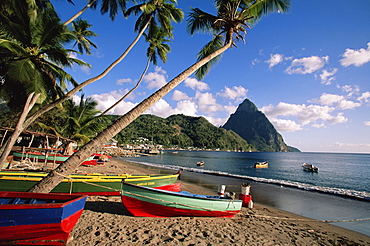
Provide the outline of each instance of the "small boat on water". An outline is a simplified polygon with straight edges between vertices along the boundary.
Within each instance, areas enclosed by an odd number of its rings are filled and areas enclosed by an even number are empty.
[[[204,161],[200,161],[195,164],[198,166],[204,166]]]
[[[304,171],[309,172],[318,172],[319,168],[318,167],[311,164],[305,163],[302,165]]]
[[[0,244],[11,245],[66,245],[68,241],[70,233],[80,217],[84,208],[87,196],[83,195],[50,194],[42,193],[14,192],[2,191],[0,195]]]
[[[254,165],[255,168],[268,168],[268,162],[266,161],[264,162],[256,162]]]
[[[94,173],[96,174],[73,174],[63,180],[50,192],[57,193],[63,193],[84,194],[92,196],[98,195],[107,196],[119,196],[122,185],[122,181],[143,186],[152,187],[163,187],[163,189],[176,190],[179,188],[172,186],[178,178],[179,174],[169,174],[133,175],[124,174],[116,175],[109,175]],[[0,171],[0,191],[26,191],[37,183],[49,173],[43,172],[1,171]]]
[[[242,201],[219,196],[212,196],[193,194],[184,191],[178,192],[174,192],[139,186],[123,182],[121,194],[122,202],[125,207],[133,216],[142,217],[176,217],[180,216],[213,217],[232,217],[240,211],[242,206]]]

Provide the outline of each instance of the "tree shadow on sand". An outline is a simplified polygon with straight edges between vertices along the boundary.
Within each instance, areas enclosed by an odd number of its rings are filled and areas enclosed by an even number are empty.
[[[131,215],[123,205],[121,202],[103,201],[87,201],[85,204],[85,210],[89,210],[95,212],[103,213],[107,213],[121,215],[131,216]]]

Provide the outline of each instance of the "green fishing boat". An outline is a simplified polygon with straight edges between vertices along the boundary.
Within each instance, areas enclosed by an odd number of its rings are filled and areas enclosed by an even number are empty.
[[[143,217],[175,217],[182,216],[191,217],[195,216],[208,217],[232,217],[240,211],[242,206],[242,200],[235,200],[231,197],[215,196],[192,194],[184,191],[176,192],[156,189],[130,184],[124,182],[121,192],[121,196],[123,204],[128,211],[134,216]]]

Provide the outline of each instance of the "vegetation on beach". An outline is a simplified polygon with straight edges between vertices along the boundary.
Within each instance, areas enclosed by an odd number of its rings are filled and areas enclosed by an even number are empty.
[[[0,52],[6,56],[1,56],[0,64],[6,85],[19,82],[11,76],[24,75],[24,71],[32,71],[25,76],[18,77],[28,85],[32,85],[36,82],[43,83],[49,81],[52,86],[49,91],[54,93],[49,102],[33,107],[45,93],[35,90],[22,90],[25,103],[14,132],[2,153],[2,160],[6,157],[20,132],[28,127],[39,117],[67,100],[85,86],[102,78],[121,61],[126,57],[128,53],[144,33],[153,34],[154,26],[159,26],[168,38],[172,38],[173,29],[171,23],[181,21],[183,17],[182,11],[176,8],[176,0],[150,0],[133,6],[130,10],[136,14],[140,14],[135,26],[138,35],[128,48],[111,64],[99,75],[78,84],[67,74],[63,71],[63,67],[76,63],[80,65],[88,65],[87,64],[67,56],[69,50],[62,48],[75,38],[58,19],[50,1],[31,0],[27,1],[20,1],[5,0],[2,6],[0,20],[2,27],[0,35]],[[188,19],[188,28],[191,35],[197,32],[206,32],[211,34],[213,38],[199,53],[197,61],[161,88],[105,129],[70,158],[55,170],[62,175],[51,173],[29,191],[35,192],[48,192],[62,180],[62,176],[71,174],[77,166],[99,146],[118,133],[190,75],[195,73],[198,78],[203,78],[210,69],[225,51],[236,45],[236,41],[243,40],[247,29],[265,15],[274,12],[286,12],[289,6],[289,0],[215,0],[216,14],[209,14],[197,8],[192,9]],[[111,18],[115,16],[118,5],[126,14],[126,1],[102,1],[102,13],[110,11]],[[43,34],[37,31],[49,20],[55,21],[44,30],[57,30],[62,35],[60,39],[43,39],[48,32]],[[31,69],[25,70],[20,70],[18,64],[27,61],[24,56],[34,63],[25,63]],[[71,82],[74,88],[69,91],[64,90],[63,84],[66,80]],[[42,50],[40,41],[48,40],[52,42]],[[17,32],[21,27],[31,28],[32,32]],[[21,37],[25,34],[32,39],[22,42]],[[52,59],[56,61],[45,68],[44,66]],[[46,52],[48,50],[52,51],[60,49],[60,53]],[[7,93],[11,91],[2,89],[1,93]],[[43,16],[48,18],[43,20]],[[8,68],[18,68],[13,70]],[[54,82],[59,82],[59,86]]]

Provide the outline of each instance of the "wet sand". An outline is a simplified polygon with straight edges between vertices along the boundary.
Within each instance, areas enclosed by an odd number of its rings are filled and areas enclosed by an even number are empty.
[[[252,209],[245,208],[233,218],[202,218],[186,217],[164,218],[153,218],[133,217],[123,207],[120,197],[110,197],[97,196],[89,197],[82,215],[72,232],[73,239],[69,245],[206,245],[370,245],[370,238],[362,234],[339,227],[256,203]],[[95,172],[104,173],[150,174],[156,173],[157,169],[124,161],[118,158],[114,158],[103,166],[79,167],[79,171],[89,173]],[[195,183],[186,182],[186,178],[181,179],[182,189],[193,193],[204,194],[217,194],[217,186],[203,187]],[[164,170],[163,172],[174,173],[174,170]]]

